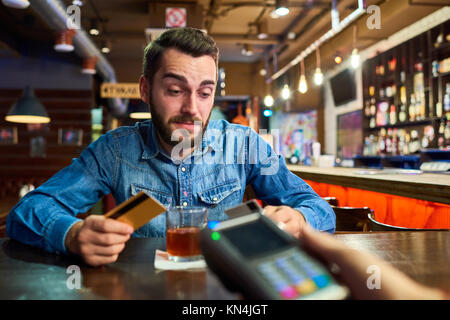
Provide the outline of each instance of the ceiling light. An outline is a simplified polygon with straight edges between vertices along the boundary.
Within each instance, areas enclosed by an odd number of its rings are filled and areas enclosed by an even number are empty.
[[[290,32],[287,34],[287,38],[290,40],[294,40],[296,36],[295,32]]]
[[[274,101],[273,97],[269,94],[265,96],[264,101],[264,105],[267,107],[272,107],[274,103]]]
[[[28,86],[24,90],[22,97],[18,99],[16,103],[13,104],[5,117],[5,121],[20,123],[49,123],[50,119],[44,107],[35,96],[32,88]]]
[[[300,77],[299,85],[298,90],[300,93],[305,94],[307,91],[308,90],[307,85],[306,79],[305,75],[302,74]]]
[[[336,64],[340,64],[343,60],[340,54],[337,52],[334,57],[334,60]]]
[[[323,84],[323,74],[320,68],[316,68],[316,70],[314,76],[314,80],[315,84],[319,86]]]
[[[268,37],[268,29],[267,22],[265,21],[258,24],[257,25],[257,38],[261,40],[263,39],[267,39]]]
[[[290,97],[290,90],[288,85],[286,84],[285,84],[282,89],[281,91],[281,95],[284,100],[288,100]]]
[[[284,16],[288,14],[289,14],[289,10],[287,7],[287,0],[276,0],[276,6],[275,13],[279,16]]]
[[[353,29],[353,49],[351,57],[351,64],[354,69],[356,69],[359,67],[360,63],[360,57],[358,51],[356,47],[357,30],[357,26],[355,25]]]
[[[84,58],[83,60],[82,73],[85,74],[96,74],[96,70],[95,66],[98,58],[96,57],[91,57],[87,58]]]
[[[351,64],[354,69],[357,69],[359,67],[360,63],[360,56],[357,49],[353,49],[351,57]]]
[[[259,72],[260,76],[266,76],[267,74],[267,73],[266,69],[262,68]]]
[[[72,39],[76,33],[77,32],[73,29],[70,29],[58,32],[56,38],[56,42],[54,46],[54,49],[59,52],[70,52],[74,50],[74,47],[72,43]]]
[[[242,55],[248,56],[252,56],[254,54],[253,45],[249,44],[244,44],[244,45],[241,51]]]
[[[298,91],[303,94],[307,92],[308,89],[305,74],[304,59],[302,59],[301,62],[301,69],[300,74],[301,74],[299,82]]]
[[[101,50],[102,53],[106,54],[110,53],[111,49],[111,45],[109,41],[103,41],[102,45]]]
[[[23,9],[27,8],[30,4],[28,0],[2,0],[2,2],[5,6],[18,9]]]
[[[151,117],[151,113],[149,112],[149,108],[148,104],[147,104],[141,100],[135,101],[137,100],[130,100],[130,102],[128,106],[128,109],[129,117],[133,119],[150,119]]]
[[[98,22],[96,19],[92,19],[91,22],[91,26],[89,30],[89,34],[93,36],[98,36],[100,34],[100,30]]]
[[[83,1],[81,0],[72,0],[72,4],[74,5],[81,6],[79,7],[83,6]]]
[[[322,85],[323,81],[323,74],[320,67],[321,66],[320,57],[319,46],[317,46],[316,51],[316,61],[317,65],[314,76],[314,80],[315,84],[319,86]]]

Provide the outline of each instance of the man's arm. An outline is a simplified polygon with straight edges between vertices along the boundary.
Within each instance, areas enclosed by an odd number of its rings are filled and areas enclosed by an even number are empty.
[[[38,188],[26,195],[11,211],[8,216],[6,228],[8,236],[21,242],[44,249],[50,252],[68,253],[65,244],[66,233],[77,223],[81,221],[75,215],[88,211],[102,196],[110,193],[115,181],[114,172],[116,157],[113,150],[113,143],[111,134],[106,134],[101,137],[82,152],[79,158],[73,160],[72,164],[58,172]]]
[[[286,224],[286,231],[298,237],[302,225],[305,221],[315,229],[332,233],[335,229],[335,214],[330,205],[314,192],[311,187],[287,168],[284,158],[275,154],[274,150],[255,132],[252,129],[249,136],[248,150],[249,158],[247,162],[247,183],[251,184],[257,197],[271,205],[265,209],[267,215],[274,220]]]

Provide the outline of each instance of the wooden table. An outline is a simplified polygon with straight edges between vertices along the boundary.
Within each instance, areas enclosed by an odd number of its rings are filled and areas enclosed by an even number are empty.
[[[85,267],[78,259],[47,253],[12,240],[4,238],[0,240],[0,299],[143,299],[183,299],[204,300],[213,299],[218,300],[239,299],[239,295],[228,291],[211,271],[165,271],[155,270],[153,265],[155,249],[165,249],[165,239],[131,239],[116,263],[100,268]],[[428,285],[439,286],[450,289],[450,232],[409,232],[387,233],[343,234],[335,236],[350,246],[371,252],[386,260],[418,281]],[[66,282],[73,273],[66,273],[69,265],[79,265],[82,273],[81,289],[69,289]]]

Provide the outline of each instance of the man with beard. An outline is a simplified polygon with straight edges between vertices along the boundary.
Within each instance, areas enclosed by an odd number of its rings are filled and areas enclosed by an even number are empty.
[[[200,30],[189,28],[180,28],[167,31],[145,49],[143,71],[140,81],[141,100],[149,104],[153,120],[138,123],[132,127],[123,127],[110,131],[91,144],[70,166],[63,169],[34,191],[28,194],[12,209],[7,221],[7,232],[10,237],[25,243],[43,248],[48,251],[80,255],[87,264],[96,266],[114,262],[130,237],[165,237],[165,218],[162,214],[137,230],[123,223],[97,215],[92,215],[84,220],[77,219],[76,215],[87,211],[103,196],[111,193],[118,204],[142,191],[153,196],[166,206],[200,206],[208,208],[208,220],[227,220],[224,210],[242,202],[245,188],[250,183],[258,197],[269,204],[265,209],[265,213],[287,232],[298,237],[306,223],[319,230],[334,232],[335,218],[332,208],[316,194],[307,184],[288,170],[283,158],[277,155],[263,139],[248,127],[232,124],[222,120],[209,122],[217,80],[218,60],[218,50],[213,40]]]

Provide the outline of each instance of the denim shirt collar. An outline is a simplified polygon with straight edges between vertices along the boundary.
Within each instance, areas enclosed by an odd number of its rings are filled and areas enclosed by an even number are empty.
[[[164,150],[159,142],[156,131],[155,127],[151,121],[152,120],[148,120],[140,125],[148,126],[147,133],[147,138],[145,142],[141,156],[141,160],[146,160],[154,158],[158,155],[158,153],[170,158]],[[199,156],[207,153],[207,152],[212,150],[217,151],[222,151],[222,144],[220,143],[220,139],[215,139],[216,137],[211,134],[211,122],[210,122],[202,138],[201,148],[195,149],[191,156]]]

